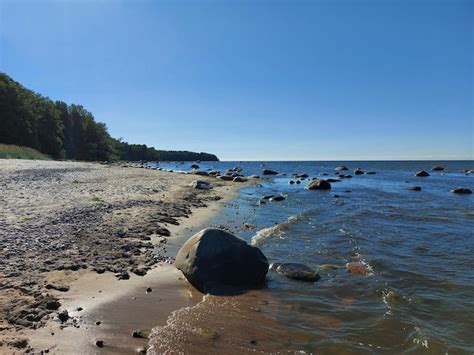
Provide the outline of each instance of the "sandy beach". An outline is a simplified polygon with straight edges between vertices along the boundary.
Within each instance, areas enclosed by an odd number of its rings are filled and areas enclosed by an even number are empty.
[[[197,176],[150,170],[124,164],[110,165],[74,162],[7,160],[0,160],[0,232],[2,244],[0,251],[0,352],[48,351],[55,353],[128,353],[147,349],[148,343],[147,336],[152,327],[165,323],[171,312],[179,308],[195,305],[203,296],[193,289],[171,264],[173,251],[167,250],[168,240],[188,235],[197,230],[221,208],[222,204],[234,197],[241,184],[199,176],[199,180],[210,180],[215,188],[209,191],[193,189],[189,185]]]

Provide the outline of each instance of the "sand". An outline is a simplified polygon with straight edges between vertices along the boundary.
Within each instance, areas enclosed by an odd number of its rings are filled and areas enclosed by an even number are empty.
[[[224,203],[236,196],[238,189],[246,185],[204,177],[151,170],[128,164],[107,165],[75,162],[0,160],[0,320],[0,352],[48,351],[55,353],[130,353],[148,346],[147,338],[132,338],[133,331],[139,329],[146,336],[154,326],[163,325],[172,311],[197,304],[202,298],[171,264],[175,250],[167,250],[168,240],[181,240],[203,227],[222,207]],[[211,181],[215,188],[210,191],[192,189],[188,186],[195,179]],[[60,321],[59,314],[66,311],[68,320]],[[95,345],[97,340],[103,341],[104,347],[100,349]]]

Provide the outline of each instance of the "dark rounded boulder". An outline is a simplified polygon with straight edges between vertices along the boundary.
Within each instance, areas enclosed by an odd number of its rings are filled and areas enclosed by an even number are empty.
[[[472,194],[472,191],[470,189],[466,188],[458,188],[451,190],[452,193],[463,194]]]
[[[443,166],[435,165],[437,166],[433,166],[431,170],[434,171],[444,171],[444,167]]]
[[[329,190],[331,189],[331,185],[328,181],[320,179],[313,179],[305,188],[305,189],[310,190]]]
[[[422,171],[416,172],[415,176],[420,177],[426,177],[430,176],[430,174],[423,170]]]
[[[276,175],[279,173],[273,170],[268,169],[264,169],[262,172],[263,175]]]
[[[422,191],[422,188],[419,186],[411,186],[407,188],[408,190],[415,191]]]
[[[341,171],[350,170],[345,166],[341,165],[341,166],[336,167],[335,170],[337,171]]]
[[[258,248],[250,245],[245,241],[221,229],[213,228],[206,228],[189,238],[179,251],[175,260],[175,265],[184,275],[190,283],[202,292],[217,293],[223,288],[230,286],[235,287],[251,288],[263,283],[267,274],[269,265],[265,256]]]
[[[293,279],[305,281],[316,281],[320,279],[319,274],[315,270],[304,264],[296,263],[283,263],[276,266],[276,271],[280,274],[286,277]]]
[[[192,164],[191,167],[191,169],[199,169],[200,168],[199,165],[195,164]]]
[[[354,170],[354,175],[361,175],[365,173],[359,168],[358,168]]]

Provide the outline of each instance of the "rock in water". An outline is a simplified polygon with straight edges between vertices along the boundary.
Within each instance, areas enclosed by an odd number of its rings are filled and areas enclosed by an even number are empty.
[[[195,164],[192,164],[191,167],[191,169],[199,169],[200,168],[199,165]]]
[[[442,166],[436,165],[438,166],[433,166],[431,170],[434,171],[443,171],[444,169],[444,167]]]
[[[305,189],[310,190],[330,190],[331,188],[331,184],[325,180],[319,179],[313,179],[305,188]]]
[[[365,173],[359,168],[358,168],[354,170],[354,175],[361,175]]]
[[[175,266],[182,271],[187,280],[202,292],[218,293],[220,289],[226,286],[235,286],[247,288],[261,284],[265,279],[269,265],[267,259],[258,248],[250,245],[245,241],[223,230],[215,228],[207,228],[194,235],[182,246],[175,259]]]
[[[272,197],[268,200],[275,202],[277,202],[285,200],[285,197],[281,195],[277,195],[277,196]]]
[[[426,177],[430,176],[430,174],[423,170],[418,172],[415,175],[418,177]]]
[[[286,277],[293,279],[305,281],[316,281],[320,279],[319,274],[313,269],[306,265],[298,263],[284,263],[277,266],[276,271]]]
[[[409,190],[416,191],[420,191],[423,189],[419,186],[411,186],[407,188]]]
[[[278,172],[268,169],[264,169],[262,172],[263,175],[277,175],[278,173]]]
[[[349,169],[345,166],[342,165],[335,168],[336,171],[342,171],[347,170]]]
[[[452,193],[463,194],[472,194],[472,191],[470,189],[466,188],[459,188],[451,190]]]
[[[189,185],[194,188],[199,189],[209,190],[213,188],[213,186],[209,183],[205,181],[197,180],[195,180]]]
[[[369,271],[367,265],[361,262],[351,262],[346,264],[346,270],[351,273],[356,274],[366,275]]]

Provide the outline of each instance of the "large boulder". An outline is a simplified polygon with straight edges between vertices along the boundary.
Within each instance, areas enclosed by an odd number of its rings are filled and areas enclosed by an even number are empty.
[[[354,175],[361,175],[365,173],[359,168],[358,168],[354,170]]]
[[[331,188],[331,184],[325,180],[319,179],[313,179],[305,188],[305,189],[310,190],[330,190]]]
[[[258,248],[250,245],[245,241],[223,230],[214,228],[207,228],[194,235],[182,246],[175,259],[175,266],[182,272],[189,282],[202,292],[214,293],[228,286],[248,288],[256,286],[264,282],[269,266],[267,259]]]
[[[263,175],[276,175],[279,173],[273,170],[268,169],[264,169],[262,172]]]

